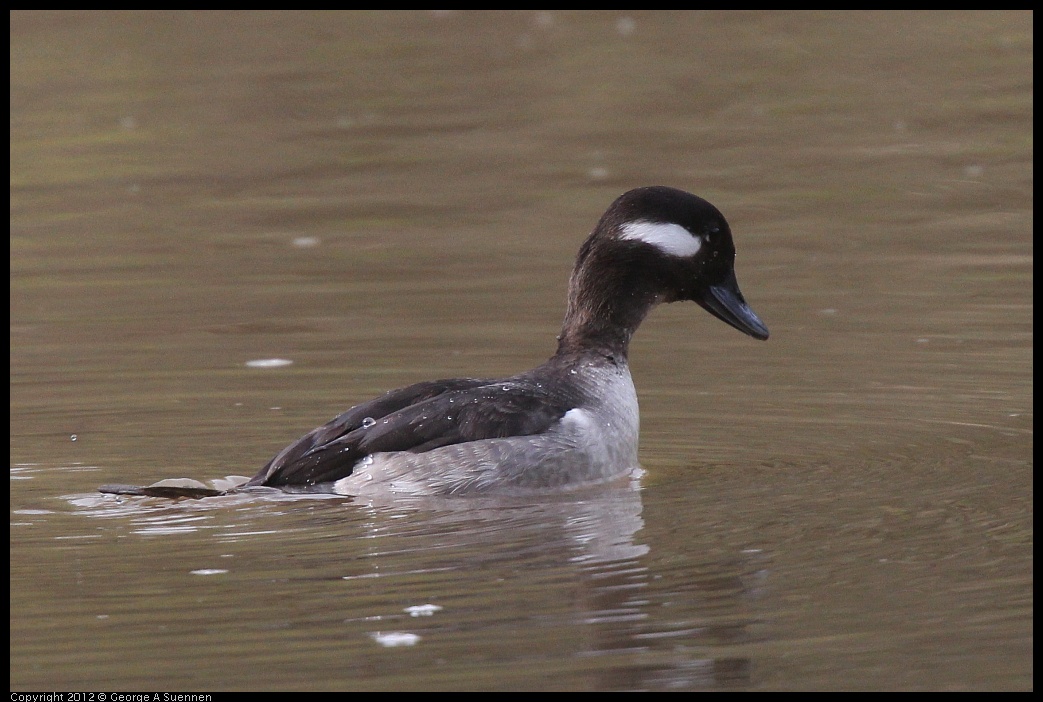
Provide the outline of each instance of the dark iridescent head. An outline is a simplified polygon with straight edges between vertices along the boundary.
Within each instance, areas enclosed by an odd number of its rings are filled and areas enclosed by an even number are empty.
[[[588,255],[600,260],[588,268],[592,274],[611,274],[620,279],[627,279],[626,286],[640,294],[654,296],[655,302],[694,301],[720,320],[757,339],[768,339],[768,329],[746,303],[739,289],[734,272],[735,250],[729,225],[718,209],[704,199],[678,189],[662,186],[653,186],[631,190],[621,196],[610,206],[581,250],[577,264],[578,271]]]

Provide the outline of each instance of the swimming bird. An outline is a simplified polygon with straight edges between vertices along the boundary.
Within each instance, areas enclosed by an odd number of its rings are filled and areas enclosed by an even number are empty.
[[[638,470],[639,404],[628,366],[629,343],[637,328],[652,309],[662,303],[692,301],[723,322],[756,339],[768,339],[768,329],[748,305],[739,289],[734,270],[735,251],[730,227],[718,209],[700,197],[675,188],[656,186],[632,189],[614,200],[581,246],[569,282],[566,312],[554,355],[534,369],[501,379],[458,378],[419,382],[355,406],[300,438],[275,455],[251,480],[225,491],[188,479],[164,480],[149,486],[107,485],[98,489],[105,493],[175,497],[203,497],[256,488],[277,488],[289,491],[324,491],[347,495],[442,495],[558,492],[613,481]]]

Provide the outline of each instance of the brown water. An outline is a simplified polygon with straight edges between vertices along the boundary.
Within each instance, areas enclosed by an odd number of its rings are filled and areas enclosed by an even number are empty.
[[[11,39],[11,684],[12,690],[439,689],[1032,689],[1032,15],[1027,13],[84,13],[13,13]],[[389,388],[436,376],[514,374],[552,353],[574,251],[609,202],[626,188],[657,183],[689,189],[715,202],[733,224],[742,290],[773,333],[766,344],[739,335],[689,304],[658,309],[639,332],[630,355],[642,408],[641,485],[569,499],[362,504],[346,499],[235,497],[183,502],[99,497],[97,484],[252,473],[288,441],[353,404]],[[248,360],[290,359],[282,368],[248,368]]]

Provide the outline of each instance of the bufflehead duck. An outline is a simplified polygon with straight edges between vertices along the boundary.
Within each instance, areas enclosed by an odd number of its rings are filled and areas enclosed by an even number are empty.
[[[251,480],[229,490],[214,489],[192,480],[167,480],[145,487],[110,485],[100,487],[101,492],[169,497],[203,497],[257,487],[324,491],[347,495],[444,495],[468,493],[502,494],[565,490],[605,482],[631,474],[638,466],[638,403],[628,366],[629,339],[656,304],[691,300],[725,323],[759,340],[768,339],[769,330],[745,302],[734,273],[735,251],[729,226],[717,208],[700,197],[671,187],[655,186],[629,190],[613,202],[579,250],[569,284],[567,308],[555,355],[537,368],[499,380],[464,378],[420,382],[358,405],[295,441],[276,455]]]

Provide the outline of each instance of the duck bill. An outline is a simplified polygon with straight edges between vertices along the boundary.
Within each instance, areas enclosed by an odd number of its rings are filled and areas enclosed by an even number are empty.
[[[760,340],[765,340],[770,336],[766,326],[747,304],[738,286],[734,273],[732,271],[721,283],[709,286],[695,298],[695,302],[719,319],[742,332]]]

